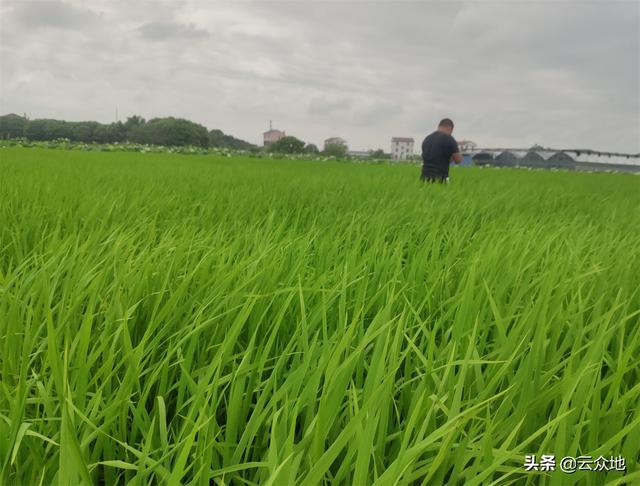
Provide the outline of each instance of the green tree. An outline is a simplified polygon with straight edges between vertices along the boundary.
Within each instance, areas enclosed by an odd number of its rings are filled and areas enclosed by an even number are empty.
[[[145,124],[146,120],[142,117],[138,115],[134,115],[127,118],[123,125],[125,130],[127,133],[134,129],[135,128]]]
[[[390,154],[385,153],[382,149],[378,149],[374,151],[370,151],[369,156],[369,158],[374,159],[388,159],[390,158]]]
[[[116,122],[108,125],[106,124],[100,124],[95,129],[93,133],[93,141],[101,143],[108,143],[121,142],[126,140],[126,130],[122,122]]]
[[[47,140],[47,125],[45,120],[36,119],[29,121],[25,128],[24,132],[24,136],[30,140]]]
[[[309,143],[309,144],[306,145],[304,149],[304,152],[308,154],[317,154],[320,152],[319,151],[318,147],[314,144]]]
[[[93,121],[86,121],[80,122],[70,123],[71,135],[69,138],[74,141],[89,142],[95,141],[95,132],[101,124]]]
[[[290,136],[286,136],[274,143],[269,147],[269,151],[279,153],[288,154],[304,153],[305,143],[301,140],[297,139],[296,137]]]
[[[209,146],[212,147],[224,148],[240,150],[252,150],[256,148],[256,146],[248,142],[223,133],[220,129],[214,129],[209,132]]]
[[[28,121],[26,118],[15,114],[7,114],[9,115],[0,116],[0,138],[16,138],[23,137]]]
[[[326,156],[333,156],[337,158],[342,158],[346,156],[347,152],[347,146],[340,144],[326,144],[323,153]]]
[[[25,129],[25,137],[32,140],[51,140],[63,138],[71,139],[73,134],[72,124],[64,121],[51,119],[37,119],[29,121]]]
[[[108,143],[129,141],[141,143],[171,146],[182,145],[212,146],[240,150],[257,150],[256,146],[247,142],[225,134],[219,130],[208,131],[204,126],[185,119],[170,117],[153,119],[147,122],[143,117],[137,115],[129,116],[124,123],[119,121],[111,124],[103,124],[92,121],[72,122],[50,119],[39,119],[30,121],[15,114],[0,116],[0,138],[12,138],[24,136],[31,140],[43,141],[64,138],[74,141]]]
[[[209,145],[209,135],[205,127],[185,119],[170,117],[165,118],[155,118],[146,123],[135,126],[128,132],[127,136],[130,141],[140,143],[172,146],[195,145],[205,147]]]
[[[71,139],[73,131],[72,126],[68,123],[63,121],[50,119],[36,119],[28,122],[24,133],[25,137],[31,140],[38,140],[42,141],[47,140],[52,140],[62,138],[66,138]]]

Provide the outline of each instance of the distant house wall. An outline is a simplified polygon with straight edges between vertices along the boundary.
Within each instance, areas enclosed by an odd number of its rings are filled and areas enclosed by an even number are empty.
[[[325,149],[326,149],[328,145],[338,145],[347,147],[347,141],[344,139],[340,137],[333,137],[329,138],[324,141],[324,145]]]
[[[286,136],[285,132],[283,131],[273,129],[263,133],[263,143],[265,147],[270,145],[278,141]]]
[[[405,160],[410,158],[413,156],[414,144],[414,139],[407,137],[393,137],[391,140],[391,155],[392,159],[399,160]]]
[[[475,150],[477,146],[477,144],[471,141],[467,140],[459,140],[457,141],[459,149],[462,152],[466,152]]]

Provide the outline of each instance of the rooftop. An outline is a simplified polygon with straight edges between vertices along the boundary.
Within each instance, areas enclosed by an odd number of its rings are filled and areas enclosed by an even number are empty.
[[[495,157],[501,154],[510,154],[519,159],[527,156],[527,154],[536,154],[545,160],[547,160],[557,154],[565,154],[577,162],[588,162],[606,164],[631,165],[636,166],[640,165],[640,156],[637,154],[630,154],[610,152],[602,152],[593,150],[577,149],[547,149],[497,148],[477,148],[467,152],[475,156],[480,153],[485,153]]]
[[[267,135],[272,133],[277,134],[282,134],[285,132],[280,130],[275,129],[271,129],[267,131],[262,134]]]

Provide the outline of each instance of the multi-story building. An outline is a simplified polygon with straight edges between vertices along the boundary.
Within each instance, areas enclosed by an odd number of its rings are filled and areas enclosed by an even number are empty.
[[[338,145],[342,146],[347,147],[347,141],[339,137],[332,137],[327,139],[324,142],[325,151],[328,145]]]
[[[467,140],[458,140],[457,142],[460,150],[460,152],[469,152],[474,150],[477,148],[477,144],[471,141]]]
[[[278,141],[286,136],[285,132],[280,130],[274,129],[272,127],[272,123],[270,122],[269,130],[263,133],[263,145],[266,147]]]
[[[392,137],[391,142],[391,155],[392,159],[399,160],[405,160],[413,156],[414,139],[407,137]]]

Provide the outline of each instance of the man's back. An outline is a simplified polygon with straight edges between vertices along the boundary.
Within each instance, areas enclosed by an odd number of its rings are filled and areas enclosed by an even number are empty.
[[[439,130],[432,133],[425,138],[422,144],[422,155],[423,163],[422,178],[444,178],[448,177],[450,160],[452,155],[459,151],[456,140],[450,135]]]

